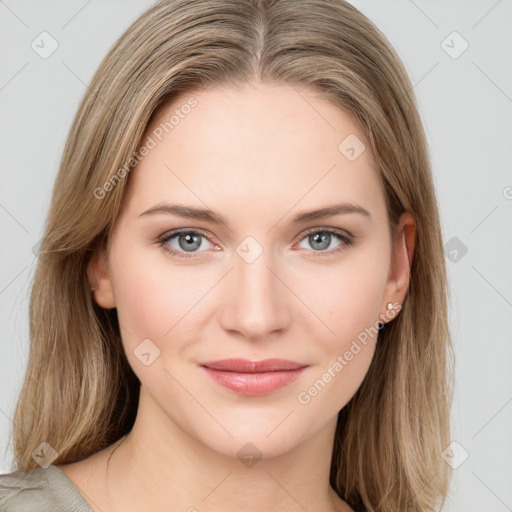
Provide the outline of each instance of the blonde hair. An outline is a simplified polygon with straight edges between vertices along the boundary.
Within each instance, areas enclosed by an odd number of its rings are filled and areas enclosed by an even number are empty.
[[[265,0],[163,0],[145,11],[112,47],[97,70],[79,108],[67,139],[54,189],[31,292],[30,309],[30,352],[26,374],[15,412],[13,438],[16,469],[26,471],[37,466],[31,454],[44,440],[58,452],[57,464],[78,461],[107,447],[132,429],[137,408],[140,383],[126,360],[115,309],[104,310],[93,301],[85,269],[95,249],[109,240],[129,177],[127,165],[136,153],[146,128],[160,107],[180,96],[213,84],[245,84],[255,80],[311,87],[351,114],[363,130],[371,146],[385,194],[390,226],[394,229],[402,212],[411,212],[416,223],[415,253],[411,268],[411,282],[399,315],[381,330],[373,360],[361,387],[339,414],[330,473],[330,485],[356,511],[436,511],[449,491],[451,471],[440,455],[450,442],[450,405],[452,397],[453,356],[447,321],[447,282],[440,223],[426,140],[411,82],[397,54],[380,31],[364,15],[344,0],[303,0]]]

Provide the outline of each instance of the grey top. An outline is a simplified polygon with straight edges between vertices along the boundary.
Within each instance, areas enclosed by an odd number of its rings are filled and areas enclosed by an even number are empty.
[[[19,471],[0,475],[0,512],[94,512],[73,482],[56,466],[51,465],[46,468],[36,468],[27,472]]]

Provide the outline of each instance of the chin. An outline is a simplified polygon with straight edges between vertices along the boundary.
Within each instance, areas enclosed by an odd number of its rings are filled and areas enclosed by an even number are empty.
[[[236,418],[217,417],[219,424],[215,422],[215,428],[211,428],[212,422],[203,423],[201,427],[209,427],[205,429],[195,426],[193,433],[189,428],[188,433],[194,436],[197,441],[216,452],[231,458],[241,458],[254,452],[254,456],[258,458],[269,458],[279,456],[298,446],[314,433],[314,429],[302,418],[298,418],[296,413],[291,406],[288,410],[283,408],[271,414],[260,411],[254,414],[243,414],[237,411]]]
[[[271,435],[267,437],[268,432],[254,432],[250,434],[231,437],[227,436],[216,439],[209,437],[203,441],[207,447],[216,452],[227,457],[241,460],[239,461],[248,467],[252,467],[257,460],[281,456],[299,445],[301,440],[297,437],[288,434],[289,432],[283,430],[281,434]]]

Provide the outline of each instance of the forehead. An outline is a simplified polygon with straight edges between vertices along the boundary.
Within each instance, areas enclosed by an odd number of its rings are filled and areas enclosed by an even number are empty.
[[[158,201],[173,200],[196,206],[207,206],[216,211],[235,206],[258,216],[256,205],[261,209],[279,203],[285,211],[300,203],[301,209],[327,202],[332,203],[346,201],[363,203],[378,214],[379,207],[384,207],[384,199],[372,154],[358,125],[348,113],[313,89],[282,84],[252,84],[244,87],[219,86],[184,94],[160,110],[146,130],[142,144],[150,138],[155,145],[131,172],[126,202],[129,208],[148,208]]]

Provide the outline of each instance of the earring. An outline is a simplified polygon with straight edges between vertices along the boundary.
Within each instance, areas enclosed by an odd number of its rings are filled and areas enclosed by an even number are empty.
[[[395,307],[393,303],[392,302],[388,302],[386,306],[387,310],[390,311],[395,309]],[[380,322],[378,324],[378,329],[381,330],[382,330],[385,324]],[[398,312],[393,311],[393,318],[395,317]],[[401,309],[401,305],[399,303],[399,310]],[[388,315],[386,314],[382,315],[385,317]]]

